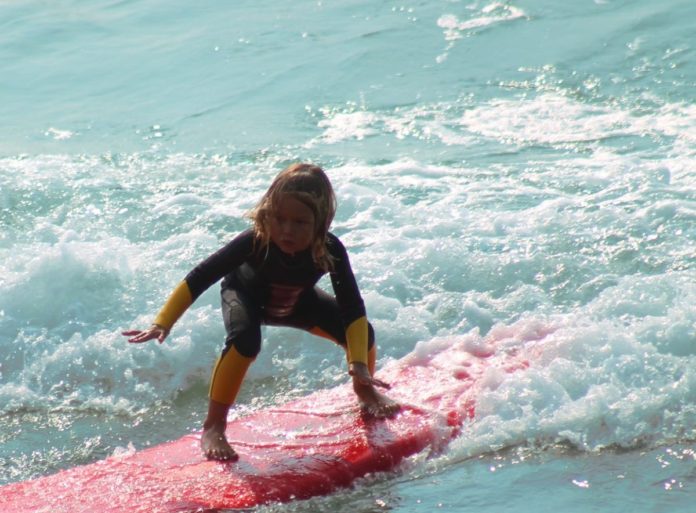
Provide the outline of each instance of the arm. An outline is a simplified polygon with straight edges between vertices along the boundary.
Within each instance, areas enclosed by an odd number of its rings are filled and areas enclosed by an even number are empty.
[[[368,327],[365,306],[352,270],[346,249],[337,237],[329,233],[329,250],[332,257],[334,266],[330,274],[332,285],[343,321],[346,327],[346,338],[349,364],[360,363],[367,364],[368,358]]]
[[[368,365],[368,325],[364,303],[361,295],[346,251],[339,239],[330,234],[331,248],[331,253],[334,260],[334,268],[331,274],[332,284],[342,316],[346,322],[346,336],[349,367],[349,374],[361,384],[389,388],[388,384],[371,376]]]
[[[359,363],[367,365],[368,361],[368,325],[366,316],[363,315],[352,322],[346,329],[346,334],[348,357],[349,364]]]
[[[377,386],[382,388],[389,389],[390,385],[384,381],[374,378],[370,373],[368,362],[368,355],[367,318],[363,316],[350,323],[346,331],[347,344],[349,367],[349,374],[360,384]]]
[[[155,339],[160,343],[164,342],[174,324],[183,314],[193,302],[193,298],[190,289],[186,280],[183,280],[174,290],[156,317],[152,325],[146,330],[142,330],[123,331],[123,335],[133,337],[128,340],[131,343],[140,343]]]
[[[157,315],[152,325],[147,330],[134,330],[121,332],[123,335],[131,337],[128,342],[135,343],[141,343],[149,340],[156,339],[161,343],[165,340],[172,328],[177,321],[201,294],[213,284],[244,262],[246,258],[253,250],[253,234],[249,231],[245,231],[225,246],[195,267],[173,291]]]

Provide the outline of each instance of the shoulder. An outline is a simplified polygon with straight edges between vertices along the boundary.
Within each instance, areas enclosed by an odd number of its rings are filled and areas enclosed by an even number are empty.
[[[327,241],[326,245],[329,254],[338,268],[345,266],[350,266],[348,254],[347,250],[341,240],[333,233],[329,232],[327,236]]]
[[[346,253],[345,247],[339,238],[334,234],[328,231],[327,236],[327,240],[326,244],[330,254],[333,256],[339,256],[335,253],[343,254],[341,253]]]
[[[255,240],[255,235],[252,229],[250,228],[239,233],[232,241],[232,242],[236,241],[241,244],[253,244]]]

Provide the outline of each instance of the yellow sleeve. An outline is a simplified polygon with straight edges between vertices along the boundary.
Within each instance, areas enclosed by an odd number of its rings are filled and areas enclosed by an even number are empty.
[[[367,365],[368,361],[368,325],[366,316],[362,316],[351,323],[346,330],[346,336],[348,351],[348,359],[349,363],[363,363]]]
[[[156,317],[154,323],[167,329],[170,330],[176,322],[191,305],[193,301],[189,286],[185,280],[178,284]]]

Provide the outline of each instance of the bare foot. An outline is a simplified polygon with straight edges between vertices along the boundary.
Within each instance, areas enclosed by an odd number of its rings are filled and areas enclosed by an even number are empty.
[[[213,426],[204,430],[201,437],[201,446],[203,453],[208,459],[220,461],[236,461],[240,458],[229,444],[225,436],[223,428]]]
[[[354,389],[360,403],[362,411],[371,416],[380,419],[393,417],[400,410],[401,406],[395,401],[377,391],[374,386],[362,384],[354,381]]]

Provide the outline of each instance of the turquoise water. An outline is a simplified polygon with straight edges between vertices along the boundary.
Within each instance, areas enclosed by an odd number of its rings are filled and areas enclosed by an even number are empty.
[[[334,230],[346,243],[379,340],[382,362],[405,355],[419,342],[500,327],[555,326],[531,369],[492,382],[479,397],[479,416],[442,456],[412,458],[398,472],[364,479],[354,489],[291,505],[263,507],[259,511],[536,512],[692,511],[696,493],[696,141],[694,2],[687,0],[585,1],[280,2],[76,1],[0,1],[0,348],[0,483],[23,480],[180,436],[201,425],[209,372],[224,335],[215,286],[198,300],[163,346],[128,346],[118,332],[148,324],[171,289],[191,267],[247,225],[243,217],[283,166],[298,159],[321,163],[328,171],[340,200]],[[240,400],[246,407],[257,408],[346,381],[341,358],[334,348],[291,330],[267,329],[263,353],[252,368]]]

